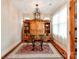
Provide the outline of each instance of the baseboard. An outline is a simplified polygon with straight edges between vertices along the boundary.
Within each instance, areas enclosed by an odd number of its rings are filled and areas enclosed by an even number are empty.
[[[12,50],[10,50],[2,56],[1,55],[1,59],[3,59],[7,56],[19,46],[22,42],[17,43],[19,44],[15,44],[17,45],[12,48],[10,49]]]
[[[68,59],[67,54],[67,53],[62,47],[57,44],[58,43],[53,40],[51,40],[51,42],[58,51],[64,58],[64,59]]]

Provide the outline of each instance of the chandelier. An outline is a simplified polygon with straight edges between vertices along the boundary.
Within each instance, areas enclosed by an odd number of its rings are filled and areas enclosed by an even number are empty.
[[[35,12],[33,13],[34,15],[34,19],[40,19],[40,15],[41,15],[40,11],[38,7],[38,4],[36,4]]]

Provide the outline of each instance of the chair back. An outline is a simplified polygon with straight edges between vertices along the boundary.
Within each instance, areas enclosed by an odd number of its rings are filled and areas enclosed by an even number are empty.
[[[43,40],[45,39],[45,35],[39,35],[40,39]]]

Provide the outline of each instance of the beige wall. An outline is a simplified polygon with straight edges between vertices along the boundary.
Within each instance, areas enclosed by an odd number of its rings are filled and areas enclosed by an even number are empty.
[[[18,29],[21,29],[19,25],[18,18],[18,13],[17,12],[12,5],[10,1],[12,0],[2,0],[1,3],[2,4],[1,7],[1,55],[2,53],[1,57],[2,56],[5,54],[11,49],[19,42],[20,42],[20,36],[21,38],[20,34],[20,30]]]

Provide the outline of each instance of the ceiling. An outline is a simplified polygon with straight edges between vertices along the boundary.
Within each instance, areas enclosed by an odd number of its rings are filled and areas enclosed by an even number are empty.
[[[68,1],[66,0],[11,0],[11,2],[14,7],[15,8],[20,12],[23,14],[31,16],[31,14],[32,16],[35,9],[35,4],[36,4],[40,5],[38,6],[42,15],[45,16],[51,16],[53,13],[54,12],[58,9],[56,8],[58,8],[63,5]]]

